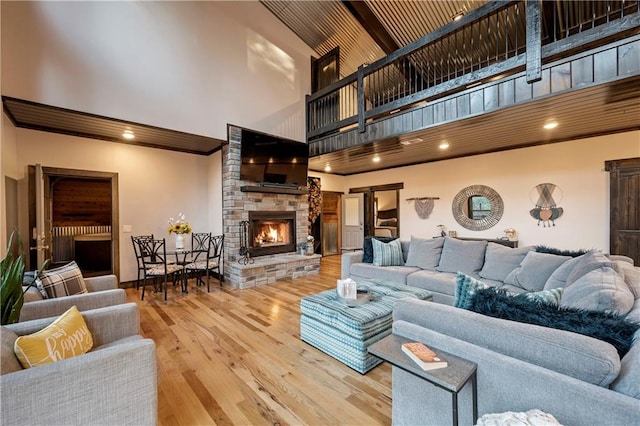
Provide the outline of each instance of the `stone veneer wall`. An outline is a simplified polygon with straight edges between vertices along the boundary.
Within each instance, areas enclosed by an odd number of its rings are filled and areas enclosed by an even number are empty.
[[[238,288],[246,288],[269,283],[282,278],[294,278],[319,272],[319,264],[320,256],[304,256],[294,253],[281,255],[263,256],[256,258],[256,264],[242,265],[238,262],[241,244],[240,237],[240,222],[248,219],[248,211],[296,211],[296,246],[298,247],[306,240],[309,204],[307,194],[301,195],[249,192],[242,192],[240,188],[244,186],[256,186],[254,182],[240,180],[241,150],[241,128],[228,125],[228,143],[223,148],[223,231],[225,235],[224,250],[224,277],[227,282]],[[266,270],[265,263],[270,265]],[[278,267],[279,262],[282,266]]]

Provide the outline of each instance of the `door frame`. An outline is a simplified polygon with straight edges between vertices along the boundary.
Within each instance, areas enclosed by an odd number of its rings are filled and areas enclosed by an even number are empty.
[[[50,199],[51,177],[68,177],[98,179],[110,180],[111,185],[111,254],[112,272],[120,279],[119,234],[119,210],[118,173],[75,169],[71,169],[42,166],[44,180],[45,200]],[[30,246],[34,248],[37,241],[33,239],[33,230],[36,225],[35,200],[36,199],[35,188],[35,165],[28,165],[29,184],[28,193],[29,214]],[[52,248],[52,239],[51,208],[50,203],[45,202],[45,240],[44,245]],[[30,269],[35,269],[32,262],[36,262],[33,251],[30,257]]]
[[[349,194],[364,193],[364,230],[365,236],[373,236],[375,229],[374,217],[375,207],[375,197],[374,195],[376,191],[389,191],[396,190],[396,196],[397,200],[396,202],[399,216],[400,205],[399,202],[400,199],[399,190],[404,189],[404,183],[391,183],[393,184],[376,185],[374,186],[353,188],[349,189]],[[398,216],[397,231],[398,239],[400,235],[400,221]]]

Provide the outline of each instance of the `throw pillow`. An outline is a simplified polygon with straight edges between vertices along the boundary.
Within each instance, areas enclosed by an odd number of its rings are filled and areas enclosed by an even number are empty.
[[[561,288],[565,287],[567,278],[570,273],[579,260],[579,257],[568,260],[558,267],[550,276],[545,284],[543,289],[546,290],[556,288]]]
[[[88,292],[86,285],[83,279],[81,271],[74,260],[64,266],[43,271],[38,278],[42,287],[46,292],[48,298],[54,298],[84,293]]]
[[[373,266],[400,266],[404,265],[404,260],[402,254],[402,250],[399,238],[386,243],[382,242],[376,239],[372,239],[373,251]]]
[[[372,238],[386,243],[398,238],[396,237],[371,237],[369,236],[364,238],[363,245],[363,256],[362,263],[373,263],[373,253]]]
[[[620,276],[611,267],[601,267],[585,274],[570,285],[565,287],[561,306],[593,311],[605,311],[623,315],[629,312],[633,306],[634,302],[634,295]]]
[[[555,288],[557,289],[544,290],[536,292],[527,292],[521,293],[513,297],[527,300],[534,303],[542,303],[556,307],[560,306],[561,301],[563,293],[563,288]]]
[[[578,257],[584,255],[588,251],[583,249],[577,250],[564,250],[548,247],[543,245],[539,245],[535,247],[535,251],[541,253],[553,254],[557,255],[573,257]]]
[[[634,333],[640,328],[640,324],[627,321],[615,314],[595,311],[588,311],[537,303],[532,303],[525,298],[511,296],[504,290],[488,287],[476,291],[471,301],[467,303],[469,310],[492,317],[513,321],[533,324],[572,332],[592,337],[609,343],[616,348],[621,359],[629,350],[633,342]]]
[[[412,236],[407,256],[406,266],[418,267],[422,269],[433,270],[438,266],[444,242],[444,238],[437,238],[425,239]]]
[[[86,353],[94,346],[91,334],[82,316],[75,305],[73,306],[47,327],[33,334],[17,337],[14,346],[14,351],[23,367],[28,368],[40,366]]]
[[[445,237],[439,264],[436,270],[442,272],[456,273],[460,271],[469,274],[476,273],[481,270],[484,262],[485,253],[488,241],[466,241],[448,237]]]
[[[456,277],[456,286],[454,307],[468,310],[472,306],[476,292],[480,289],[488,288],[488,285],[463,273],[459,272]]]
[[[479,274],[483,278],[504,282],[509,273],[516,269],[524,259],[528,252],[532,249],[531,247],[513,248],[490,242],[487,246],[485,256],[484,264]]]
[[[547,281],[553,272],[562,264],[572,258],[569,257],[543,253],[539,253],[534,251],[530,251],[526,255],[519,267],[515,269],[505,278],[504,283],[512,285],[522,288],[528,291],[538,291],[543,290]]]
[[[581,277],[592,271],[600,268],[601,267],[612,267],[613,265],[611,261],[601,252],[596,250],[593,250],[579,257],[577,262],[567,277],[565,288],[571,285]]]

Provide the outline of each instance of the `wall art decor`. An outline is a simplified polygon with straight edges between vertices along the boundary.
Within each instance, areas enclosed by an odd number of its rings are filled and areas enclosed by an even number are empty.
[[[414,207],[419,218],[423,219],[427,219],[431,214],[433,210],[434,206],[434,200],[439,200],[439,197],[418,197],[416,198],[407,198],[406,201],[410,202],[414,201]]]
[[[543,227],[555,226],[555,220],[561,217],[563,213],[563,208],[556,206],[562,199],[563,194],[561,189],[553,183],[543,183],[534,187],[531,192],[530,197],[535,206],[530,212],[531,216],[538,221],[538,227],[542,221]]]

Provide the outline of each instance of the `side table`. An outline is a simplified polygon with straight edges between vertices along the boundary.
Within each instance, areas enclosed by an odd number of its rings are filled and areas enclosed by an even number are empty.
[[[476,374],[477,364],[475,363],[431,347],[433,351],[437,353],[439,357],[447,361],[448,367],[425,371],[402,351],[401,344],[412,341],[398,335],[392,334],[369,346],[368,351],[372,354],[386,361],[399,368],[425,380],[451,393],[452,397],[452,411],[453,425],[458,426],[458,393],[470,380],[472,388],[473,424],[477,422],[478,418],[477,405],[477,389]]]

